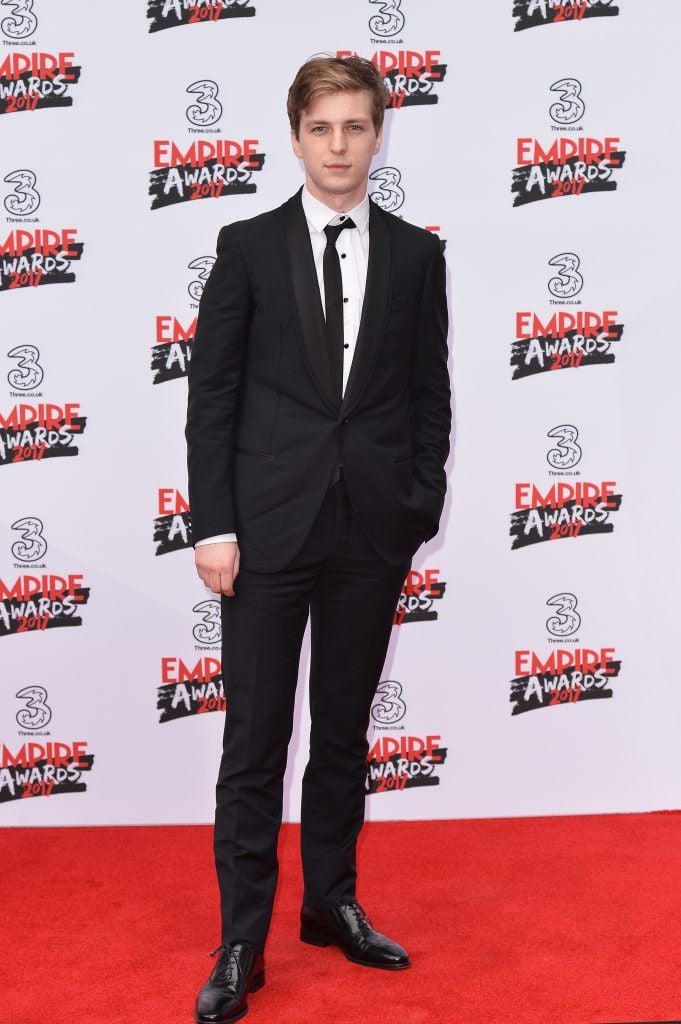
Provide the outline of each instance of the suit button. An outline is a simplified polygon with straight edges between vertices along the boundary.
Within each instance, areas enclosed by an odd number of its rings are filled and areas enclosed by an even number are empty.
[[[349,422],[349,418],[344,418],[341,422],[343,425],[348,423]]]

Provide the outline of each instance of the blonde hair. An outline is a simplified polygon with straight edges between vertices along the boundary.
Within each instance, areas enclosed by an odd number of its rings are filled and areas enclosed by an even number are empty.
[[[337,92],[369,91],[371,99],[372,119],[377,134],[382,125],[388,97],[382,76],[376,65],[368,59],[356,56],[341,58],[330,56],[317,56],[309,59],[300,67],[288,91],[287,112],[291,129],[298,139],[301,116],[319,96]]]

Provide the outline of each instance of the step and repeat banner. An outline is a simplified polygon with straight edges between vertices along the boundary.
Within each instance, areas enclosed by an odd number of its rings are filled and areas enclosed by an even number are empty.
[[[366,785],[371,820],[633,811],[681,807],[678,656],[679,532],[679,166],[677,45],[681,12],[675,0],[451,0],[348,0],[342,3],[295,0],[0,0],[0,820],[9,825],[210,822],[225,718],[219,601],[195,576],[185,462],[186,381],[199,303],[221,226],[277,206],[301,186],[304,170],[291,149],[284,102],[298,65],[315,53],[356,54],[374,59],[384,75],[388,105],[383,146],[369,174],[373,202],[439,235],[449,270],[454,429],[448,496],[438,536],[417,552],[397,607],[389,653],[373,707]],[[308,734],[306,636],[287,779],[285,818],[297,821]]]

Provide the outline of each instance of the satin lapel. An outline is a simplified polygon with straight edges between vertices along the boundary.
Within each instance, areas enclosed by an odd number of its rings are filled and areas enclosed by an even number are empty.
[[[345,416],[356,406],[369,380],[378,356],[382,341],[391,273],[391,237],[386,214],[370,200],[369,232],[370,236],[366,284],[356,346],[339,414]]]
[[[302,188],[282,206],[285,238],[294,303],[296,312],[297,336],[303,358],[321,396],[334,414],[338,413],[339,401],[335,394],[334,376],[325,335],[325,321],[308,226],[301,200]]]

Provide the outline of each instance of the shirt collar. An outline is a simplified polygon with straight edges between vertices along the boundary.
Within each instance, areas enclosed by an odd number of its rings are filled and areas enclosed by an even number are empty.
[[[304,212],[310,226],[317,232],[322,232],[327,225],[331,223],[337,224],[341,223],[339,214],[312,195],[304,183],[302,190],[301,198]],[[368,191],[362,200],[353,209],[343,212],[343,216],[352,218],[358,230],[362,233],[367,229],[370,213],[369,198]]]

